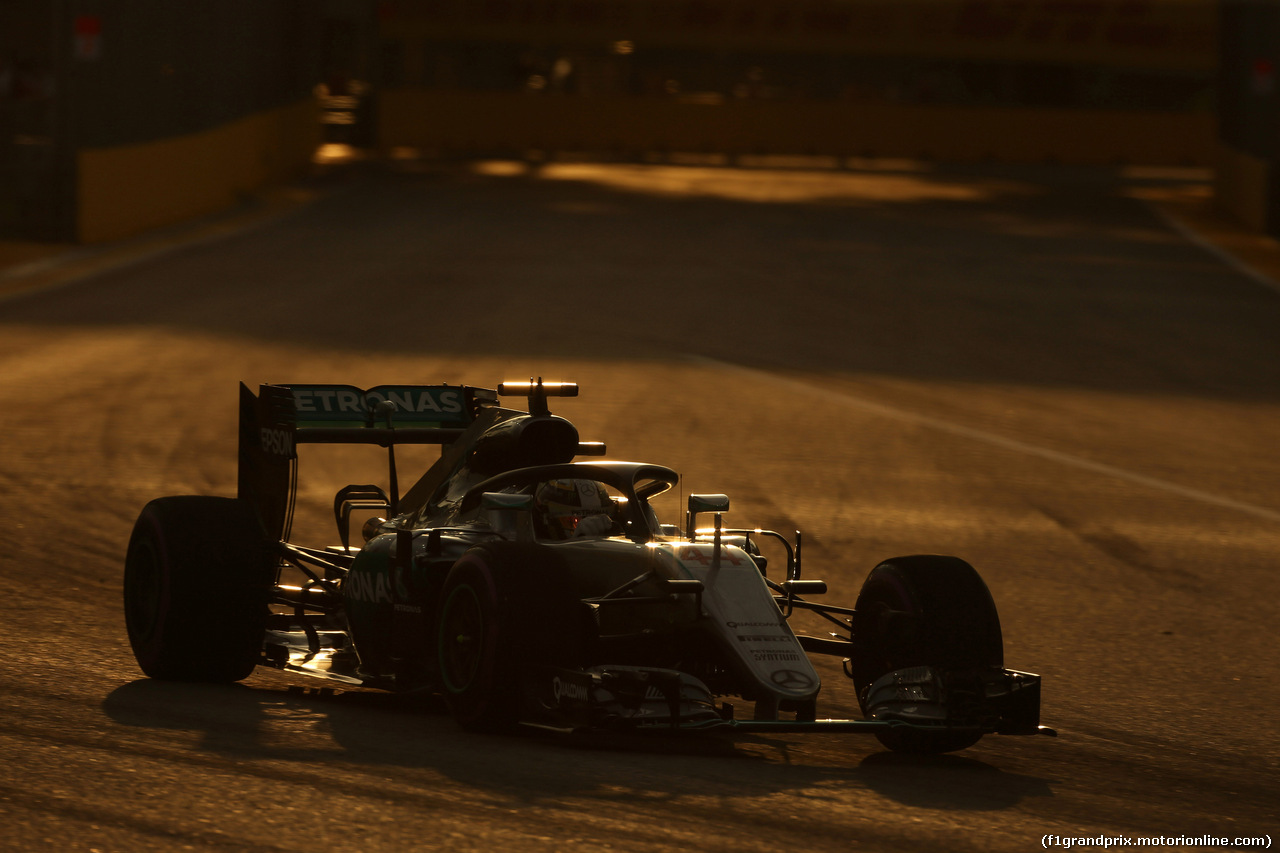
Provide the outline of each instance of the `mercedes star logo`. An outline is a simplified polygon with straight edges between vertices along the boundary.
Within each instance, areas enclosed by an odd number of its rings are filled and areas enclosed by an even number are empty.
[[[813,683],[813,679],[805,673],[794,670],[775,670],[771,676],[772,681],[780,687],[790,690],[799,690],[811,687]]]

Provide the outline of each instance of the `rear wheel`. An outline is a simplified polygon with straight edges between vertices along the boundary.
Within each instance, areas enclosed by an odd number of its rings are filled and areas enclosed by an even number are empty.
[[[990,593],[978,573],[966,562],[955,557],[922,555],[894,559],[880,564],[870,573],[861,590],[855,608],[860,618],[859,638],[868,653],[852,663],[852,671],[864,713],[867,689],[877,678],[891,671],[925,665],[946,672],[967,672],[1003,667],[1003,644],[998,615]],[[981,732],[953,731],[933,732],[902,728],[876,733],[882,744],[891,750],[916,753],[942,753],[966,748],[981,739]]]
[[[124,601],[126,628],[136,660],[145,674],[156,679],[231,683],[247,677],[260,659],[270,592],[275,579],[275,566],[263,531],[251,506],[236,499],[204,496],[183,496],[155,499],[145,506],[135,524],[125,558]]]

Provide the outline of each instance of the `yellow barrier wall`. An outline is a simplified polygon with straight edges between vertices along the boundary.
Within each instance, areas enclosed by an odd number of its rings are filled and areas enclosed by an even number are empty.
[[[407,147],[455,152],[543,150],[635,154],[653,151],[901,157],[917,157],[946,161],[1060,162],[1070,164],[1213,165],[1217,151],[1216,120],[1212,113],[1133,112],[1071,109],[991,108],[891,104],[744,100],[710,104],[661,99],[557,96],[433,89],[402,89],[382,92],[379,98],[379,139],[384,148]]]
[[[321,137],[316,103],[309,101],[258,114],[199,133],[133,145],[78,152],[78,239],[85,244],[116,239],[231,207],[255,190],[296,177],[310,161]]]

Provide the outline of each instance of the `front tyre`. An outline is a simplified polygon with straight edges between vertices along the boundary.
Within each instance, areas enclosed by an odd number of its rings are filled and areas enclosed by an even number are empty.
[[[505,565],[492,554],[480,549],[474,549],[462,557],[449,571],[441,591],[436,635],[437,661],[441,686],[447,703],[456,721],[467,730],[496,731],[512,728],[517,719],[518,691],[512,688],[518,676],[513,620],[515,604],[511,589],[513,582]]]
[[[142,671],[153,679],[229,683],[248,677],[261,657],[270,593],[275,580],[276,564],[252,506],[237,499],[205,496],[181,496],[156,499],[145,505],[134,526],[125,560],[124,605],[126,627],[133,653]]]
[[[542,667],[577,667],[582,664],[590,633],[581,604],[564,569],[541,547],[509,542],[493,542],[470,549],[450,569],[440,593],[435,636],[440,687],[456,721],[467,730],[498,731],[511,730],[534,703],[528,697],[529,678]]]
[[[922,555],[889,560],[874,568],[865,581],[855,606],[860,622],[859,638],[867,653],[852,664],[852,672],[864,713],[866,693],[871,684],[883,674],[910,667],[927,666],[945,672],[970,672],[1003,667],[1003,641],[998,615],[988,588],[974,568],[961,559],[946,556]],[[882,744],[893,751],[916,753],[945,753],[970,747],[982,737],[981,731],[929,731],[901,728],[876,733]]]

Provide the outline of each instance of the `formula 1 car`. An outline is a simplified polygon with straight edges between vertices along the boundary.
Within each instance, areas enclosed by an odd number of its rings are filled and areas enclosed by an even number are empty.
[[[548,409],[548,397],[577,396],[577,385],[538,381],[500,384],[496,391],[467,386],[262,385],[257,395],[241,384],[238,497],[162,497],[145,505],[133,529],[125,561],[124,600],[128,637],[142,672],[156,679],[232,682],[263,666],[363,687],[442,694],[457,722],[472,730],[498,730],[524,725],[560,730],[724,730],[758,732],[834,731],[872,733],[891,750],[934,753],[963,749],[987,734],[1053,734],[1039,723],[1040,676],[1004,668],[1000,621],[987,587],[972,566],[952,556],[912,556],[885,561],[871,570],[852,608],[817,603],[827,584],[802,576],[802,536],[724,526],[728,496],[690,494],[683,526],[660,522],[653,501],[680,483],[676,472],[662,465],[602,460],[604,444],[581,441],[576,427]],[[338,489],[333,503],[338,544],[312,548],[290,542],[300,445],[358,443],[384,447],[388,457],[388,487],[359,483]],[[818,719],[820,681],[809,655],[835,655],[855,686],[864,719]],[[394,451],[407,444],[441,444],[441,457],[401,495]],[[819,615],[837,629],[825,637],[796,634],[789,620],[800,610]],[[503,408],[498,396],[527,396],[528,411]],[[750,718],[738,718],[729,697],[753,704]],[[363,514],[362,545],[351,544],[353,519]],[[782,570],[771,578],[764,543]]]

